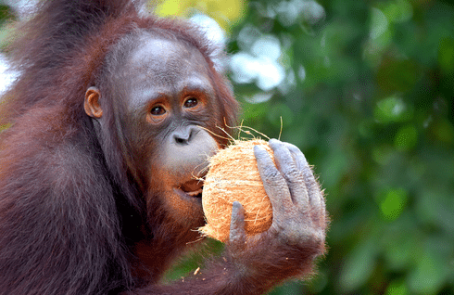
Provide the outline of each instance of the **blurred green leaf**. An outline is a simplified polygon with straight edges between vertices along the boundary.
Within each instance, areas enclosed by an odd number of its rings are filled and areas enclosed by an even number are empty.
[[[399,272],[404,271],[408,268],[411,268],[412,265],[416,256],[416,252],[418,243],[413,236],[408,236],[414,232],[401,231],[397,235],[393,240],[386,242],[387,246],[383,249],[385,258],[387,263],[387,266],[390,270]]]
[[[413,108],[409,105],[404,102],[402,98],[396,96],[392,96],[381,100],[377,102],[377,106],[374,110],[374,116],[377,121],[385,123],[396,122],[400,122],[404,121],[409,120],[413,117]]]
[[[389,295],[405,295],[409,294],[408,289],[405,283],[405,281],[401,280],[397,280],[399,281],[394,281],[388,286],[386,294]]]
[[[0,25],[2,25],[5,20],[12,18],[13,14],[11,8],[7,5],[2,2],[0,2]]]
[[[402,151],[406,151],[411,149],[414,148],[417,143],[418,139],[418,132],[416,128],[414,126],[410,125],[405,125],[407,126],[400,127],[395,136],[394,142],[396,149]]]
[[[342,290],[346,292],[350,292],[354,290],[365,283],[370,277],[374,269],[375,265],[375,261],[377,253],[377,246],[376,242],[370,239],[356,246],[351,253],[347,256],[343,267],[343,271],[340,278],[340,283]]]
[[[454,39],[452,38],[446,38],[442,40],[441,40],[439,48],[438,56],[438,60],[441,70],[445,72],[446,74],[450,74],[454,73]]]
[[[386,56],[383,60],[378,70],[377,75],[377,84],[385,93],[404,92],[410,91],[414,87],[420,76],[419,69],[416,62],[412,60],[404,59],[397,59],[390,56]]]
[[[285,104],[281,103],[277,103],[270,106],[270,109],[267,110],[267,117],[270,123],[275,127],[279,127],[282,125],[283,127],[290,126],[292,125],[294,114],[290,108]]]
[[[413,294],[434,294],[438,293],[447,279],[449,266],[444,258],[438,253],[437,253],[435,248],[429,246],[424,253],[421,253],[421,257],[418,257],[416,267],[411,271],[408,279],[409,287]]]
[[[454,127],[452,123],[446,119],[442,118],[431,124],[430,129],[430,130],[436,139],[441,142],[453,144],[454,142]]]
[[[381,201],[379,205],[380,205],[381,212],[386,220],[394,220],[398,218],[405,208],[406,203],[408,198],[407,193],[404,189],[396,189],[392,190],[389,190]]]

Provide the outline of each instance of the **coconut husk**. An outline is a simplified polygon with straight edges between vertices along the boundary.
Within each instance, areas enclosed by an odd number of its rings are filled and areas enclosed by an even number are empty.
[[[266,193],[261,180],[253,150],[254,145],[263,145],[273,159],[273,153],[267,142],[263,140],[252,140],[248,141],[236,141],[227,148],[220,151],[210,160],[210,169],[205,179],[202,197],[202,202],[207,224],[199,230],[204,234],[224,242],[228,241],[229,237],[232,206],[233,202],[237,201],[241,203],[245,210],[245,229],[248,236],[266,231],[271,226],[272,220],[272,208],[271,203]]]

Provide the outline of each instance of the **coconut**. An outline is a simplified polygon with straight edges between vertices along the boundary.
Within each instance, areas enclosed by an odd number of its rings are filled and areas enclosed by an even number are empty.
[[[228,241],[229,237],[232,206],[233,202],[237,201],[241,203],[245,211],[245,230],[248,235],[252,235],[266,231],[271,226],[272,220],[272,205],[265,191],[257,166],[256,159],[252,148],[256,145],[262,145],[269,153],[273,159],[273,152],[266,141],[255,139],[257,140],[240,141],[236,141],[227,148],[220,151],[210,159],[210,167],[205,180],[202,195],[202,204],[207,224],[199,230],[204,234],[223,242]]]

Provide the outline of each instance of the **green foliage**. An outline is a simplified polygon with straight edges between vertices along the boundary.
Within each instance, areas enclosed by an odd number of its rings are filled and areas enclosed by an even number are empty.
[[[0,1],[0,51],[4,49],[7,45],[8,41],[8,37],[10,33],[11,29],[7,26],[8,22],[15,18],[12,9],[2,1]]]
[[[281,49],[280,64],[284,67],[286,77],[280,85],[264,92],[255,81],[248,83],[235,82],[235,91],[243,106],[245,124],[274,137],[279,137],[281,127],[280,116],[283,121],[281,139],[298,145],[313,165],[327,194],[327,204],[332,220],[328,238],[329,254],[320,264],[319,274],[304,284],[290,283],[274,290],[271,294],[454,294],[454,112],[454,4],[450,1],[371,0],[365,1],[318,0],[325,13],[321,18],[309,18],[311,1],[289,0],[249,1],[250,8],[242,24],[234,29],[229,46],[229,52],[252,52],[241,38],[247,28],[254,28],[254,36],[272,36],[280,41]],[[289,4],[304,3],[305,12],[289,21],[281,18]]]
[[[0,1],[0,25],[1,25],[7,20],[11,18],[12,18],[12,13],[11,8],[7,5],[2,2],[4,1]]]
[[[186,255],[182,257],[180,261],[174,266],[172,270],[167,273],[164,278],[164,283],[169,282],[187,277],[189,277],[195,273],[198,273],[198,269],[203,268],[205,262],[207,258],[221,252],[225,245],[220,242],[212,239],[207,239],[206,243],[201,247],[195,247],[196,251],[194,252],[190,250]]]

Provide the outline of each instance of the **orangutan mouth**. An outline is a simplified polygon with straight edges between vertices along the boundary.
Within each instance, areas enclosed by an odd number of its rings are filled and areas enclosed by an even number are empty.
[[[186,194],[192,197],[200,198],[202,197],[203,185],[204,184],[203,179],[193,179],[183,184],[179,187],[180,190]]]

